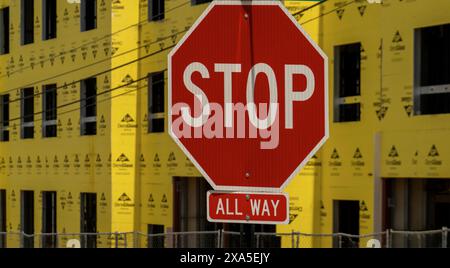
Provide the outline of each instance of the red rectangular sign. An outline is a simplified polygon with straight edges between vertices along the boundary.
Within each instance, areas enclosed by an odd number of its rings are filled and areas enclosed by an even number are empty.
[[[269,193],[238,193],[216,192],[212,191],[207,193],[207,201],[208,221],[213,222],[238,223],[261,224],[289,224],[289,199],[287,194]]]

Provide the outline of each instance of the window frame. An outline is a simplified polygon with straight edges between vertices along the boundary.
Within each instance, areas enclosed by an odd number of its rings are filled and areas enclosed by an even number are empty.
[[[149,73],[148,76],[148,133],[153,134],[164,133],[165,131],[165,101],[166,96],[165,91],[165,71],[159,71],[157,72]],[[160,89],[162,94],[158,94],[158,96],[162,96],[162,100],[158,100],[162,105],[162,110],[158,109],[158,112],[153,112],[154,108],[155,98],[156,94],[153,94],[156,92],[153,87],[159,83],[161,83],[162,89]],[[163,121],[162,129],[155,127],[155,121]],[[163,78],[162,80],[154,82],[153,78],[158,76],[162,76]]]
[[[57,0],[42,0],[42,34],[42,40],[45,40],[44,41],[53,39],[57,38],[57,6],[58,8]],[[47,10],[51,7],[54,7],[54,10]],[[51,2],[54,5],[50,5]]]
[[[97,29],[98,25],[98,5],[97,0],[82,0],[80,2],[80,31],[82,32],[86,32],[91,31]],[[94,8],[93,17],[90,19],[93,19],[92,23],[87,23],[88,21],[88,15],[87,10],[89,6],[88,4],[87,6],[87,1],[90,3],[94,2]]]
[[[148,233],[147,244],[148,248],[165,248],[164,238],[165,237],[160,235],[165,233],[165,225],[149,224],[147,225]]]
[[[439,113],[424,113],[422,106],[422,97],[426,95],[429,96],[443,94],[450,94],[450,81],[449,84],[431,85],[422,86],[422,68],[424,67],[422,63],[422,31],[429,28],[446,26],[450,28],[450,23],[440,24],[417,28],[414,29],[414,87],[413,98],[414,116],[431,115],[443,115],[450,114],[445,112]],[[448,52],[450,54],[450,47]]]
[[[57,84],[49,84],[43,86],[42,97],[42,134],[43,138],[53,138],[57,137],[57,118],[58,118],[57,114],[58,110],[57,101]],[[52,113],[52,111],[49,112],[47,108],[47,94],[53,93],[50,91],[54,91],[54,101],[53,99],[54,105],[54,114],[52,115],[53,119],[47,119],[49,113]],[[50,125],[51,126],[55,128],[55,134],[54,136],[49,134],[47,130],[47,129]]]
[[[21,139],[34,139],[35,116],[34,112],[35,108],[34,102],[35,98],[34,90],[33,86],[28,88],[23,88],[21,91]],[[26,110],[27,110],[25,106],[27,103],[26,104],[26,99],[31,97],[32,101],[31,99],[30,103],[32,106],[31,108],[33,112],[29,114],[25,114]],[[32,129],[32,133],[34,133],[29,137],[27,137],[25,129]],[[30,96],[26,96],[26,91],[31,91],[32,93]],[[29,117],[32,120],[28,120]]]
[[[0,189],[0,248],[6,248],[7,244],[7,235],[3,233],[7,232],[7,194],[6,189]]]
[[[57,248],[58,241],[56,233],[57,233],[57,223],[58,215],[57,210],[58,206],[57,193],[56,191],[42,191],[41,194],[42,198],[41,202],[42,206],[41,215],[41,226],[43,234],[52,234],[50,235],[45,235],[41,237],[41,244],[43,248]]]
[[[161,21],[165,19],[165,0],[148,0],[148,21],[153,22]],[[155,11],[154,3],[158,3],[158,7],[156,11]],[[154,12],[157,12],[155,15]]]
[[[36,222],[35,217],[36,214],[35,205],[36,204],[34,191],[26,190],[22,190],[20,200],[20,223],[21,231],[29,236],[21,236],[21,244],[22,248],[34,248],[35,238],[34,240]]]
[[[214,0],[191,0],[191,6],[193,6],[209,3],[213,1]]]
[[[10,6],[0,9],[0,39],[0,55],[10,54]]]
[[[97,82],[98,82],[96,77],[91,77],[85,79],[81,81],[80,92],[80,136],[96,136],[98,128],[97,125],[97,119],[98,107],[97,98],[98,90],[97,86],[98,86]],[[87,94],[87,83],[90,81],[95,81],[95,94],[91,96],[94,100],[95,104],[93,109],[95,110],[95,115],[87,115],[88,111],[88,106],[89,104]],[[86,133],[87,129],[87,124],[92,124],[95,123],[95,131],[91,133]]]
[[[1,121],[0,128],[0,141],[3,142],[8,142],[10,138],[9,128],[10,124],[10,94],[2,94],[4,95],[0,95],[0,107],[1,105],[0,112],[0,117]],[[7,116],[5,116],[5,105],[7,105]],[[7,99],[7,101],[4,100]]]
[[[35,9],[35,5],[34,0],[21,0],[21,7],[20,11],[21,17],[21,44],[22,46],[35,43],[34,42],[34,36],[35,32],[34,25]],[[31,15],[30,14],[32,11],[31,22],[27,15]],[[27,6],[30,5],[32,6]]]
[[[361,66],[362,62],[361,52],[362,42],[353,42],[351,43],[342,44],[334,46],[334,112],[334,123],[352,123],[361,122],[361,115],[362,117],[361,108],[361,97],[362,89],[361,91],[362,79],[362,70]],[[350,95],[341,96],[341,67],[342,49],[355,45],[359,45],[360,49],[359,50],[359,92],[354,92],[357,94],[355,95],[348,94]],[[353,106],[357,107],[357,117],[354,119],[344,119],[341,115],[341,110],[344,106],[348,107]]]

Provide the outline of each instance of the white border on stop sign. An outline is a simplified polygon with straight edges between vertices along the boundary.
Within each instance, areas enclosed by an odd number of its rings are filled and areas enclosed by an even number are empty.
[[[258,1],[219,1],[215,0],[208,7],[191,27],[189,30],[168,55],[168,130],[169,134],[176,143],[210,184],[216,191],[247,192],[252,192],[281,193],[298,173],[299,173],[308,162],[317,152],[323,145],[329,137],[329,94],[328,90],[329,86],[328,75],[328,57],[323,51],[303,29],[295,19],[283,5],[280,1],[266,1],[262,0]],[[322,139],[286,180],[281,187],[251,187],[229,186],[218,186],[213,181],[181,142],[176,136],[172,130],[172,76],[171,72],[172,68],[172,57],[195,30],[198,26],[214,7],[226,5],[265,5],[278,6],[286,15],[296,27],[316,50],[321,55],[324,60],[324,79],[325,113],[325,134]]]
[[[288,225],[290,222],[290,206],[289,208],[290,202],[289,195],[286,193],[269,193],[247,192],[234,192],[214,191],[208,191],[207,194],[207,218],[208,222],[215,223],[234,223],[251,224],[274,225]],[[209,201],[209,197],[213,194],[228,194],[251,195],[269,195],[284,196],[286,199],[286,218],[284,222],[261,221],[255,221],[250,219],[249,221],[243,220],[215,220],[210,217],[209,210],[210,203]]]

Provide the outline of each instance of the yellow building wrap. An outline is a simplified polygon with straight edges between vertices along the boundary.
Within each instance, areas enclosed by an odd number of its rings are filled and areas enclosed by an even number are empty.
[[[0,8],[10,7],[10,53],[0,56],[0,94],[10,94],[10,142],[0,142],[0,189],[6,189],[7,232],[21,232],[21,191],[34,191],[34,233],[42,233],[42,191],[57,192],[57,233],[81,233],[81,193],[96,193],[97,233],[136,232],[147,234],[149,225],[162,225],[167,233],[175,231],[176,180],[200,180],[200,173],[167,134],[167,55],[206,8],[207,4],[194,5],[188,0],[165,0],[165,18],[160,21],[148,21],[148,0],[97,0],[97,29],[80,32],[81,1],[57,1],[57,39],[42,41],[42,1],[34,1],[34,44],[21,45],[21,1],[0,0]],[[275,227],[278,233],[330,234],[334,232],[335,200],[356,200],[360,203],[359,234],[369,234],[383,230],[382,189],[384,179],[450,179],[450,114],[414,115],[414,28],[450,23],[450,2],[446,0],[412,0],[408,1],[384,0],[382,5],[360,0],[330,0],[320,4],[315,1],[284,1],[285,5],[311,37],[323,48],[329,58],[330,138],[320,152],[307,165],[285,190],[290,195],[290,224]],[[337,46],[361,41],[361,96],[345,98],[344,103],[361,103],[361,122],[334,123],[334,53]],[[93,136],[80,136],[80,80],[93,76],[97,77],[97,134]],[[149,133],[149,73],[165,72],[165,113],[153,115],[164,119],[164,133]],[[58,84],[57,138],[42,138],[42,89],[47,84]],[[34,107],[34,139],[21,140],[21,88],[33,87],[35,92]],[[299,247],[331,247],[333,240],[329,237],[301,237]],[[114,247],[114,237],[104,235],[97,240],[97,247]],[[8,236],[7,247],[19,247],[21,242],[18,236]],[[283,236],[282,247],[292,247],[292,236]],[[118,245],[123,247],[132,242],[131,238],[122,237]],[[147,239],[133,241],[145,248]],[[63,236],[60,243],[65,244],[71,236]],[[35,238],[34,244],[37,248],[41,242]],[[365,247],[365,240],[359,245]]]

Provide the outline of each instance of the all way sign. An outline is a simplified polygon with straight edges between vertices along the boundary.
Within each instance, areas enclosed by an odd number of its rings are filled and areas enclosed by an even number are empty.
[[[234,193],[216,192],[212,191],[207,194],[208,221],[213,222],[241,223],[262,224],[287,224],[289,221],[289,200],[287,194],[263,193]]]

